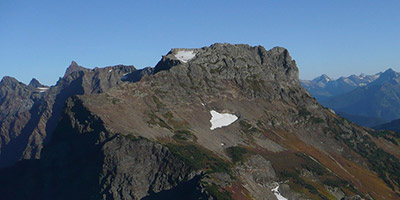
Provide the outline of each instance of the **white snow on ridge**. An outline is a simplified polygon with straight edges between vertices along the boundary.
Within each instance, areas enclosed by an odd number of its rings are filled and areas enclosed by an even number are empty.
[[[37,88],[39,91],[39,93],[42,93],[47,91],[48,90],[50,89],[47,87],[37,87]]]
[[[279,200],[288,200],[288,199],[282,196],[278,190],[279,188],[279,183],[276,187],[271,190],[277,198]]]
[[[211,130],[215,130],[213,129],[219,128],[230,125],[231,124],[237,120],[238,118],[237,116],[227,113],[222,113],[224,114],[219,113],[214,110],[211,110],[210,112],[211,116],[212,116],[210,121],[211,123],[210,131]]]
[[[194,54],[193,50],[181,50],[179,51],[175,54],[175,56],[176,58],[181,61],[185,63],[191,59],[195,57],[195,52]]]

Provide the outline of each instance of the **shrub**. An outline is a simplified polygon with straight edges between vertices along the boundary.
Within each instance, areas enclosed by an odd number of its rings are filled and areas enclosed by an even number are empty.
[[[208,172],[212,173],[217,172],[221,172],[226,173],[231,175],[230,165],[210,151],[201,147],[191,144],[182,145],[174,144],[170,143],[166,145],[171,152],[172,153],[183,161],[195,170],[200,170],[202,169]]]
[[[227,191],[218,187],[218,186],[213,183],[206,186],[206,189],[212,197],[213,196],[215,199],[220,200],[229,200],[233,199],[231,194]]]
[[[307,110],[303,108],[299,109],[298,113],[299,111],[299,116],[304,117],[310,116],[312,113]]]
[[[236,146],[232,146],[234,147],[228,147],[226,150],[226,151],[228,155],[232,160],[235,164],[239,162],[242,162],[244,158],[244,155],[247,154],[247,149],[246,149],[242,147]]]
[[[193,137],[193,134],[188,130],[177,130],[173,132],[175,133],[173,137],[176,140],[187,140]]]

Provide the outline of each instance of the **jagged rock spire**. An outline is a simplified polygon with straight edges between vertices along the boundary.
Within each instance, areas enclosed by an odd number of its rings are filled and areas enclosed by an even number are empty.
[[[88,70],[88,69],[78,65],[75,61],[72,61],[70,65],[67,69],[64,76],[65,77],[72,73],[77,71],[81,71]]]

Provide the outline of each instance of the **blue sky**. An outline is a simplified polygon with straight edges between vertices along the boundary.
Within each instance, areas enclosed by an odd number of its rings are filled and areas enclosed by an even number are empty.
[[[291,1],[282,0],[246,1],[151,1],[114,1],[36,0],[0,0],[0,77],[7,75],[26,83],[33,77],[48,85],[54,84],[73,60],[88,68],[109,66],[119,64],[131,64],[139,68],[153,66],[172,48],[194,48],[208,46],[217,42],[242,43],[253,45],[263,45],[267,50],[277,45],[287,48],[300,69],[300,79],[310,79],[323,73],[335,78],[359,73],[373,74],[389,68],[400,71],[400,1],[370,1],[366,0],[338,1],[295,0]]]

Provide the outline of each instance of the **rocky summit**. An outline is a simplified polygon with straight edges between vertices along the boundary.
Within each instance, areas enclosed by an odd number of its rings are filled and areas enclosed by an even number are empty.
[[[35,94],[24,85],[8,77],[0,83],[1,105],[12,105],[6,98],[20,97],[26,106],[8,110],[2,107],[1,114],[5,116],[1,120],[2,148],[1,157],[8,158],[0,161],[21,161],[0,170],[0,194],[2,199],[267,199],[399,199],[400,177],[400,149],[395,135],[358,126],[337,115],[320,105],[300,84],[298,67],[285,48],[277,47],[267,50],[261,46],[215,44],[208,47],[193,49],[173,49],[159,61],[155,67],[138,70],[128,66],[119,66],[91,69],[77,67],[76,63],[57,84],[44,92]],[[5,125],[12,120],[21,124],[17,126]]]

